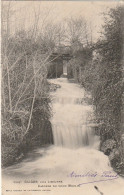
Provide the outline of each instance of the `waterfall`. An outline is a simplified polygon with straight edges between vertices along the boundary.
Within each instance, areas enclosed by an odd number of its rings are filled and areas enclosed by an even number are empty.
[[[76,194],[97,195],[98,191],[94,189],[94,186],[97,186],[99,190],[103,192],[104,195],[123,195],[123,189],[124,180],[116,176],[114,181],[108,178],[102,176],[103,173],[107,171],[111,175],[117,175],[112,169],[109,162],[108,157],[101,152],[95,149],[99,147],[99,139],[95,136],[94,131],[91,126],[90,122],[93,117],[93,107],[84,102],[85,91],[78,85],[73,83],[69,83],[67,79],[63,78],[64,79],[52,79],[51,82],[56,84],[60,84],[62,86],[56,92],[52,92],[53,104],[53,117],[51,118],[51,122],[53,126],[54,145],[46,148],[42,147],[30,152],[25,159],[21,162],[13,165],[13,166],[5,168],[3,172],[3,181],[5,189],[11,188],[16,190],[19,189],[27,189],[30,185],[30,190],[34,189],[38,190],[40,189],[43,191],[39,194],[47,195],[45,190],[49,189],[51,190],[50,194],[56,194],[63,195],[63,191],[69,195]],[[41,181],[40,185],[47,185],[49,181],[55,182],[62,181],[61,185],[60,183],[55,183],[58,187],[52,187],[51,183],[51,188],[47,187],[38,187],[35,183],[31,185],[24,183],[25,179]],[[12,182],[15,181],[23,181],[17,185]],[[96,177],[84,176],[83,175],[87,175],[91,175],[96,174]],[[59,187],[62,185],[67,187]],[[71,175],[77,175],[77,177],[73,176]],[[73,186],[80,186],[81,187],[75,187]],[[78,175],[82,175],[80,178]]]
[[[94,145],[96,140],[96,136],[94,135],[94,131],[92,127],[87,122],[90,118],[91,120],[91,115],[93,115],[93,110],[92,106],[86,104],[81,100],[84,98],[85,92],[78,84],[71,83],[66,79],[68,78],[61,78],[56,80],[52,80],[55,84],[59,84],[62,86],[56,91],[56,95],[53,100],[53,117],[51,121],[52,123],[53,132],[54,138],[54,144],[57,146],[65,147],[70,148],[77,148],[85,146],[92,146]]]

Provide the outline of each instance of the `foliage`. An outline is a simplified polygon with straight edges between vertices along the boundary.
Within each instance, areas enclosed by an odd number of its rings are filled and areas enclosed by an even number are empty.
[[[3,32],[2,41],[2,159],[3,165],[7,165],[12,163],[23,151],[21,151],[20,147],[26,147],[27,142],[31,142],[34,136],[33,131],[39,130],[40,131],[35,133],[41,133],[42,128],[40,128],[34,123],[34,119],[36,114],[40,113],[40,119],[44,124],[48,122],[51,115],[50,101],[49,90],[49,85],[46,78],[47,76],[47,67],[49,52],[44,51],[41,43],[32,38],[24,31],[20,31],[12,36],[7,36],[7,34]],[[27,138],[27,134],[30,135]],[[25,138],[27,139],[25,143]]]
[[[82,85],[83,74],[85,67],[87,67],[92,58],[92,52],[91,48],[87,47],[84,47],[84,49],[81,45],[81,47],[77,47],[79,48],[75,50],[75,47],[73,51],[73,47],[72,46],[72,51],[74,58],[71,60],[70,61],[68,67],[68,78],[69,78],[73,77],[76,81],[81,83]]]
[[[104,123],[104,127],[101,130],[101,136],[102,140],[112,138],[118,142],[120,139],[120,128],[121,118],[122,96],[123,90],[122,69],[122,59],[123,39],[121,27],[122,13],[123,8],[121,7],[114,9],[110,10],[109,17],[104,26],[104,40],[99,41],[96,45],[97,52],[99,53],[101,59],[97,59],[93,62],[97,68],[99,76],[97,76],[97,86],[93,84],[93,88],[92,92],[94,99],[94,103],[97,107],[96,111],[97,113],[97,118]]]
[[[90,48],[89,46],[89,51],[91,51],[90,55],[84,56],[84,51],[79,50],[79,54],[81,51],[81,56],[77,55],[71,62],[70,68],[74,71],[69,71],[72,73],[73,77],[85,87],[85,89],[91,92],[93,99],[93,103],[95,107],[95,111],[98,124],[100,124],[99,128],[101,141],[101,147],[102,151],[110,149],[108,146],[108,142],[111,143],[116,143],[116,149],[111,149],[108,155],[110,155],[110,159],[115,167],[117,163],[121,163],[123,161],[122,150],[124,151],[124,149],[121,144],[122,126],[122,100],[124,88],[123,75],[123,47],[124,43],[123,36],[124,34],[123,29],[124,7],[122,6],[114,9],[111,9],[107,15],[104,15],[105,19],[105,23],[103,27],[104,31],[102,35],[102,39],[101,39],[95,44]],[[120,158],[117,157],[120,155]]]

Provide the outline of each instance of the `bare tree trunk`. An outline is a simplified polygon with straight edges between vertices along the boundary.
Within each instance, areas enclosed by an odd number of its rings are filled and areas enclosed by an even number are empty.
[[[27,128],[25,132],[25,134],[28,132],[30,127],[32,116],[34,105],[35,100],[36,96],[37,85],[36,81],[36,77],[34,77],[34,94],[32,102],[30,114]],[[34,75],[36,75],[35,68],[35,59],[34,57],[33,68]]]
[[[10,76],[8,65],[8,58],[6,63],[7,69],[7,76],[8,80],[7,78],[8,82],[8,90],[9,104],[10,112],[12,112],[12,104],[11,93],[11,89]]]
[[[91,36],[90,34],[91,38],[91,46],[93,44],[92,35],[93,32],[92,31],[91,22],[90,25],[90,32]]]

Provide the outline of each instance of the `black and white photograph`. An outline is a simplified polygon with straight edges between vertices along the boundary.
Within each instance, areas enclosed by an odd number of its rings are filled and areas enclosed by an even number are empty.
[[[103,1],[89,1],[85,0],[75,1],[56,1],[2,0],[1,3],[1,178],[2,182],[1,187],[1,194],[4,195],[116,195],[124,195],[124,1],[115,0]]]

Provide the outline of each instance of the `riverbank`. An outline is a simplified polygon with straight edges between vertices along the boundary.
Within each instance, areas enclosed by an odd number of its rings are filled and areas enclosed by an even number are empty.
[[[117,179],[104,182],[99,182],[101,179],[101,174],[108,170],[109,173],[115,174],[112,169],[110,165],[108,157],[98,150],[99,146],[99,140],[98,136],[95,136],[94,131],[87,120],[88,118],[93,116],[93,110],[91,105],[89,105],[85,102],[80,101],[78,100],[83,98],[85,94],[85,90],[81,88],[78,84],[74,83],[70,83],[67,79],[60,78],[51,80],[55,84],[62,85],[56,92],[51,93],[52,99],[53,116],[51,120],[52,127],[54,139],[54,145],[46,148],[42,147],[43,148],[36,149],[31,152],[27,156],[23,161],[17,164],[4,169],[3,170],[3,184],[6,180],[6,182],[9,187],[13,180],[21,181],[21,184],[14,184],[13,189],[17,188],[18,189],[25,189],[26,184],[26,189],[31,186],[34,190],[43,190],[39,193],[45,194],[44,189],[49,190],[53,193],[57,190],[59,195],[63,194],[63,187],[61,189],[57,184],[56,188],[51,185],[51,187],[40,187],[38,188],[36,184],[29,184],[27,188],[27,183],[24,183],[25,179],[29,178],[38,181],[38,185],[45,185],[39,182],[46,181],[47,186],[49,181],[62,181],[63,186],[67,189],[69,195],[75,192],[87,192],[84,194],[92,195],[93,193],[97,195],[99,193],[94,189],[94,185],[98,187],[102,192],[108,194],[106,195],[111,195],[111,189],[115,189],[113,194],[123,195],[122,191],[123,189],[123,181],[120,177]],[[72,172],[77,174],[86,175],[89,171],[89,176],[85,177],[71,177]],[[97,173],[97,177],[91,177],[92,173]],[[87,185],[80,185],[83,183],[87,183]]]
[[[24,132],[28,121],[28,117],[25,117],[23,121],[22,119],[23,119],[20,115],[16,114],[16,116],[15,120],[11,120],[10,123],[13,129],[12,128],[14,134],[14,130],[16,134],[14,139],[10,141],[9,140],[8,135],[3,132],[2,133],[2,167],[7,167],[20,162],[26,157],[27,153],[39,147],[47,147],[52,144],[53,144],[53,137],[52,128],[50,120],[51,112],[49,108],[50,108],[51,101],[49,96],[48,94],[52,92],[54,92],[60,87],[59,85],[51,84],[47,82],[45,86],[44,92],[45,91],[47,91],[46,96],[46,98],[36,98],[34,103],[32,115],[29,129],[27,133],[19,137],[19,135],[20,131]],[[25,109],[24,115],[26,114],[26,110]],[[27,111],[27,115],[29,114]],[[7,128],[6,126],[3,128]],[[8,129],[9,131],[12,129]],[[8,128],[10,128],[9,125]]]

